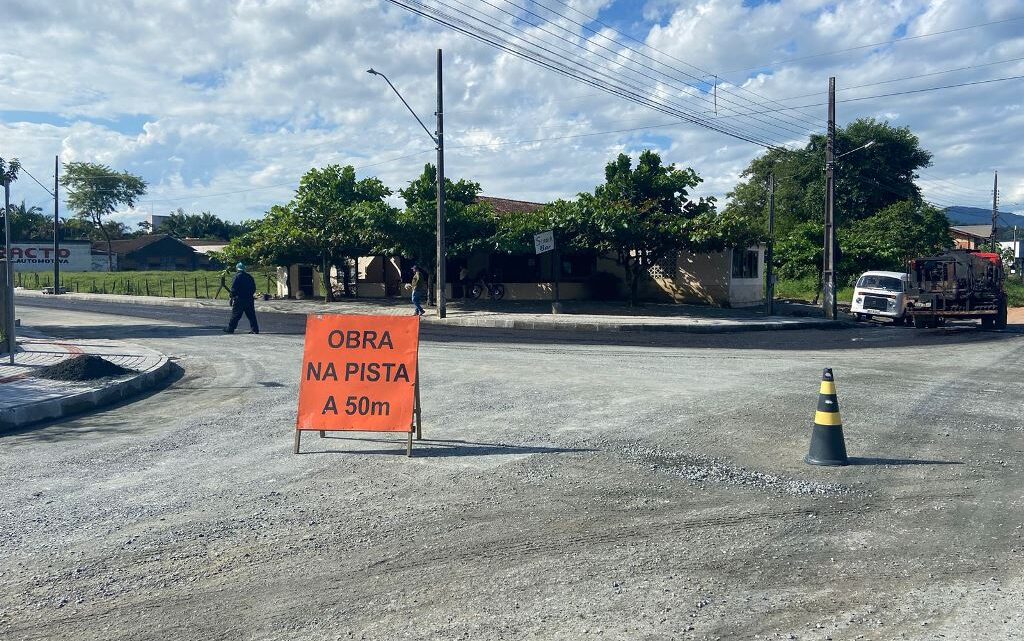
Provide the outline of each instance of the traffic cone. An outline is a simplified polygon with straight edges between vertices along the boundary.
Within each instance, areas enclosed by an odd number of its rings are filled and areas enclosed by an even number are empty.
[[[831,368],[824,368],[809,452],[804,459],[806,463],[814,465],[837,466],[848,465],[848,461],[840,416],[833,375]]]

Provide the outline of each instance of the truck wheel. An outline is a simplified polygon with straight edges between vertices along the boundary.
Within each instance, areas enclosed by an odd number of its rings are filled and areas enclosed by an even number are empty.
[[[923,329],[927,327],[927,319],[923,316],[919,315],[915,315],[913,318],[913,324],[916,329]]]
[[[992,329],[995,324],[995,318],[992,316],[983,316],[981,319],[981,327],[987,330]]]
[[[1007,326],[1007,304],[1005,298],[1000,304],[997,315],[994,322],[995,328],[1000,329],[1005,329]]]

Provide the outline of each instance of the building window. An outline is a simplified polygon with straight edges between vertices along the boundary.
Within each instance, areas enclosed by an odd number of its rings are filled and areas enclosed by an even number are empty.
[[[492,278],[497,282],[514,283],[531,283],[540,282],[540,267],[538,257],[533,255],[517,255],[491,254],[490,269]]]
[[[758,264],[758,258],[759,252],[755,249],[749,249],[733,248],[732,273],[733,279],[750,279],[759,277]]]

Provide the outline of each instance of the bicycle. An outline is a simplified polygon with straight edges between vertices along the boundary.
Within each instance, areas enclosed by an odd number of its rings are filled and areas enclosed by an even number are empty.
[[[472,299],[479,299],[485,290],[488,292],[488,295],[491,300],[501,300],[505,294],[505,286],[500,283],[491,283],[482,277],[473,283],[470,289],[469,294]]]

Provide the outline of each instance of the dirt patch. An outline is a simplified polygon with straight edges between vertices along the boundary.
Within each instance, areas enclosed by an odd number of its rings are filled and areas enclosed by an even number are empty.
[[[133,371],[94,355],[80,355],[63,361],[54,365],[48,366],[36,372],[37,377],[63,381],[85,381],[103,378],[122,376]]]

